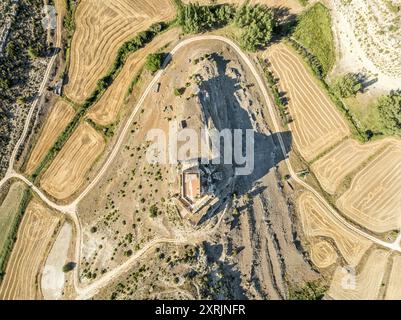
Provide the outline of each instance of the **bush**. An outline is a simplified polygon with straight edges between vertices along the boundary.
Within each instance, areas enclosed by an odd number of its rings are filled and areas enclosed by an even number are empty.
[[[158,214],[158,207],[156,205],[152,205],[150,208],[150,216],[153,218],[157,216]]]
[[[378,104],[377,106],[383,125],[389,132],[391,134],[401,135],[401,92],[397,92],[393,91],[388,95],[379,98]]]
[[[76,264],[73,262],[70,262],[66,263],[63,267],[63,269],[62,269],[64,273],[67,273],[71,271],[75,268]]]
[[[244,5],[236,12],[235,21],[236,26],[243,29],[241,36],[240,43],[243,48],[250,51],[255,51],[259,48],[267,45],[271,39],[274,26],[274,20],[272,11],[264,5],[256,5],[254,6]]]
[[[315,281],[317,282],[308,282],[302,287],[291,288],[289,291],[289,300],[320,300],[323,298],[327,288],[326,286],[322,286],[319,282]]]
[[[153,73],[160,69],[162,65],[163,58],[163,54],[161,53],[152,53],[147,56],[145,64],[146,69]]]
[[[358,92],[362,90],[362,84],[360,83],[357,75],[352,73],[348,73],[344,75],[335,80],[333,88],[337,95],[338,95],[343,98],[347,98],[353,96],[355,96]]]

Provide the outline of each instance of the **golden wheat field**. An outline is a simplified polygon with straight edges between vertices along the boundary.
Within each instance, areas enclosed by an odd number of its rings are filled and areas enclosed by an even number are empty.
[[[74,132],[63,147],[44,174],[40,182],[41,187],[49,194],[58,199],[66,199],[77,191],[84,182],[86,174],[96,160],[102,153],[105,147],[105,142],[103,136],[99,133],[88,123],[82,123]]]
[[[310,161],[342,139],[350,134],[350,130],[342,116],[335,106],[310,73],[299,56],[291,49],[283,44],[276,44],[266,51],[265,56],[271,64],[271,68],[274,74],[279,80],[279,86],[288,99],[288,107],[293,120],[290,127],[294,137],[294,143],[299,153],[308,161]]]
[[[124,101],[130,85],[134,77],[136,76],[143,66],[145,57],[150,53],[155,52],[169,43],[178,39],[178,29],[174,28],[157,37],[149,44],[144,48],[137,51],[129,56],[123,68],[115,80],[102,97],[91,109],[88,113],[89,117],[98,124],[106,126],[116,121],[118,117],[118,114],[124,104]]]
[[[37,200],[33,199],[29,204],[27,208],[19,228],[17,236],[17,240],[15,244],[6,269],[6,274],[0,286],[0,299],[13,300],[19,299],[28,300],[41,298],[40,289],[38,286],[38,280],[41,269],[53,236],[60,221],[60,218],[51,212]]]
[[[338,199],[337,204],[339,208],[345,215],[359,224],[375,232],[381,233],[401,227],[401,143],[394,142],[389,144],[381,154],[372,161],[361,171],[356,175],[351,184],[350,189],[346,192]]]
[[[330,266],[336,262],[338,256],[335,250],[332,245],[328,242],[324,240],[320,241],[318,241],[311,246],[310,253],[310,257],[312,262],[319,268],[326,268]]]
[[[382,249],[375,249],[369,256],[361,271],[356,270],[354,273],[352,270],[348,274],[343,267],[338,267],[335,272],[332,281],[328,294],[331,297],[337,300],[371,300],[378,299],[389,256],[390,252]]]
[[[400,291],[401,285],[401,255],[397,254],[392,257],[392,266],[388,283],[385,296],[385,299],[390,300],[401,300],[401,289]]]
[[[327,208],[310,192],[304,192],[298,199],[298,206],[303,230],[307,238],[312,239],[315,237],[327,237],[333,239],[338,249],[346,261],[353,266],[357,265],[365,252],[372,245],[371,241],[364,238],[358,234],[342,225],[342,224],[333,218]]]
[[[132,38],[139,32],[145,30],[152,24],[161,21],[166,21],[174,18],[175,12],[173,4],[170,0],[160,0],[156,1],[150,0],[81,0],[77,8],[75,16],[76,28],[71,45],[71,58],[67,84],[64,91],[69,98],[78,103],[82,103],[91,93],[94,89],[98,80],[105,75],[112,65],[119,48],[123,43]]]
[[[384,140],[366,144],[362,144],[352,139],[347,139],[327,154],[314,163],[311,167],[322,186],[327,192],[334,194],[346,176],[350,174],[376,153],[387,144],[388,140]]]
[[[58,100],[53,107],[44,125],[37,142],[34,147],[30,155],[25,171],[28,175],[32,174],[32,173],[46,154],[46,153],[52,146],[55,142],[58,137],[62,132],[73,117],[75,112],[73,108],[66,102],[62,100]]]

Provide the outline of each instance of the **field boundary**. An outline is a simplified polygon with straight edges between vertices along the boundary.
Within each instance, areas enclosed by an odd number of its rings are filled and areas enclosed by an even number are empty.
[[[46,170],[50,163],[55,157],[57,153],[61,150],[65,143],[75,130],[81,120],[85,115],[91,106],[98,101],[107,89],[118,75],[124,65],[128,55],[142,48],[152,41],[156,35],[168,29],[172,25],[171,21],[170,23],[159,22],[154,24],[145,31],[140,32],[132,39],[124,43],[120,48],[118,52],[113,65],[106,75],[99,80],[95,89],[92,93],[79,108],[71,122],[70,122],[44,157],[41,162],[34,171],[31,176],[31,180],[36,181],[42,172]]]

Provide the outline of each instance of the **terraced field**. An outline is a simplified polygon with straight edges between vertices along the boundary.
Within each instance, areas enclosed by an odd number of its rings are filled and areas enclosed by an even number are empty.
[[[105,142],[103,136],[87,123],[82,123],[75,131],[44,174],[40,182],[42,188],[48,193],[58,199],[65,199],[77,191],[84,182],[85,176],[87,172],[91,167],[95,161],[102,153],[105,147]]]
[[[334,274],[330,288],[328,292],[329,296],[337,300],[369,300],[378,299],[389,255],[389,251],[379,249],[375,249],[369,256],[361,271],[356,273],[347,274],[343,268],[339,267]]]
[[[401,228],[401,143],[397,142],[393,142],[376,158],[371,162],[360,172],[355,177],[352,182],[350,189],[341,197],[337,200],[337,206],[351,219],[370,230],[379,233]]]
[[[333,240],[346,261],[352,266],[356,266],[359,262],[363,255],[371,245],[371,241],[364,238],[353,231],[349,230],[332,217],[330,212],[319,202],[314,195],[308,192],[304,192],[298,199],[298,203],[301,222],[303,227],[303,231],[308,239],[312,239],[315,237],[327,237]]]
[[[273,45],[266,53],[266,56],[271,64],[274,75],[279,78],[279,86],[288,99],[290,113],[294,121],[290,125],[294,138],[295,145],[300,154],[308,161],[310,161],[342,139],[350,134],[350,130],[342,116],[310,73],[300,57],[284,44]]]
[[[331,244],[328,242],[323,240],[317,242],[313,244],[311,248],[310,255],[312,261],[316,266],[320,268],[324,268],[328,267],[337,261],[337,256],[338,256],[335,250]]]
[[[113,62],[120,46],[126,41],[132,38],[139,32],[146,29],[153,23],[172,19],[175,14],[174,6],[170,0],[160,0],[156,1],[148,0],[101,0],[84,0],[79,3],[75,16],[76,28],[71,46],[71,58],[67,84],[64,91],[67,96],[76,102],[81,103],[89,96],[94,89],[98,80],[107,73]]]
[[[0,287],[0,299],[5,299],[10,300],[21,299],[25,300],[42,298],[38,286],[38,277],[52,238],[59,222],[61,219],[52,213],[37,200],[32,200],[28,205],[18,232],[17,240],[16,242],[6,269],[6,275]]]
[[[74,115],[74,109],[66,102],[62,100],[58,100],[53,107],[44,125],[41,133],[35,146],[32,151],[27,164],[25,172],[29,175],[32,173],[51,147],[73,117]]]
[[[365,144],[361,144],[352,139],[347,139],[342,143],[317,161],[311,167],[322,186],[327,192],[334,194],[342,182],[344,178],[355,170],[373,155],[387,144],[388,140],[386,140]]]
[[[124,104],[124,99],[126,96],[129,87],[133,79],[144,65],[144,60],[149,53],[155,52],[159,49],[178,38],[178,29],[174,28],[157,37],[148,45],[144,48],[132,53],[127,60],[123,68],[118,76],[102,97],[92,108],[88,113],[89,117],[98,124],[106,126],[116,121],[119,112]]]

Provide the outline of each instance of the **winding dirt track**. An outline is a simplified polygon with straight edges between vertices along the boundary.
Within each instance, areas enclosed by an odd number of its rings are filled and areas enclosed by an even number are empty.
[[[155,74],[155,76],[144,92],[127,121],[112,151],[102,167],[94,179],[72,203],[63,206],[57,204],[50,200],[35,186],[23,176],[12,171],[8,174],[7,179],[11,177],[19,178],[31,187],[33,191],[39,195],[41,199],[51,207],[62,212],[70,215],[76,227],[78,239],[76,249],[76,260],[80,261],[80,255],[82,236],[80,221],[76,213],[76,206],[99,181],[110,165],[116,156],[122,144],[124,138],[134,118],[143,105],[144,101],[164,72],[164,68]],[[187,39],[178,44],[171,52],[170,59],[179,50],[183,47],[197,41],[221,41],[228,45],[235,50],[249,68],[255,78],[265,100],[267,108],[280,144],[281,149],[284,155],[287,153],[283,139],[280,133],[280,129],[275,111],[275,107],[268,93],[263,79],[251,60],[233,41],[221,36],[204,35]],[[139,251],[129,260],[124,264],[106,274],[88,287],[81,288],[78,278],[78,271],[76,267],[74,274],[74,285],[79,298],[89,298],[101,288],[128,270],[133,262],[154,246],[156,243],[185,243],[185,239],[159,239],[154,242],[149,243]],[[337,211],[333,209],[319,193],[315,189],[299,178],[294,171],[288,157],[285,161],[292,179],[307,190],[309,190],[326,209],[333,219],[344,227],[381,246],[396,251],[401,252],[400,242],[401,235],[392,244],[379,239],[361,230],[343,218]],[[165,61],[165,66],[167,65],[169,61]],[[11,163],[13,163],[15,155],[14,156]]]

